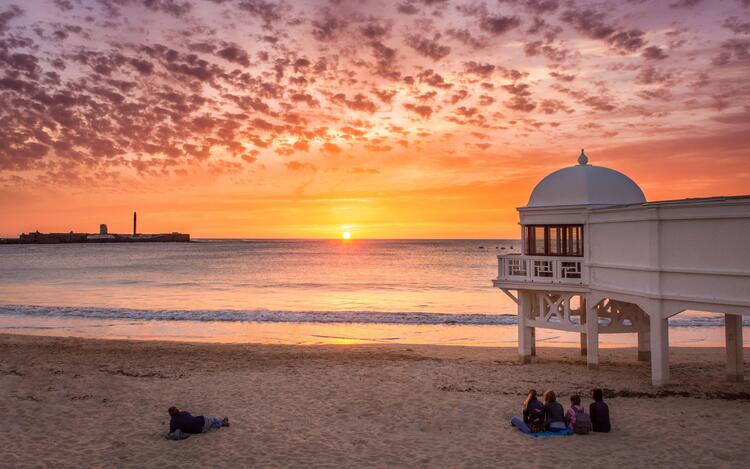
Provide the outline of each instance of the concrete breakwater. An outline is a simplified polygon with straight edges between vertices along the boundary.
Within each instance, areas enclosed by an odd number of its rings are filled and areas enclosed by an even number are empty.
[[[0,240],[0,244],[52,244],[75,243],[125,243],[148,242],[190,242],[190,235],[183,233],[141,234],[132,235],[114,234],[100,234],[78,233],[71,232],[67,233],[50,233],[30,232],[32,233],[22,233],[18,239],[4,239]]]

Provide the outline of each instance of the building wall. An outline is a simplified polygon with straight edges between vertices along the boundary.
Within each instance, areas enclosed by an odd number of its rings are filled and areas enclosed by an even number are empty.
[[[705,310],[721,312],[721,304],[750,307],[750,199],[725,201],[637,206],[590,211],[588,224],[589,250],[586,257],[589,268],[589,284],[593,288],[657,298],[705,304]]]
[[[657,222],[653,220],[642,220],[637,221],[631,221],[600,223],[590,222],[588,226],[589,245],[590,249],[588,256],[590,264],[601,264],[621,266],[656,267],[658,263],[651,241]]]
[[[750,213],[747,218],[719,219],[666,220],[661,222],[660,237],[660,250],[664,267],[680,269],[700,268],[706,270],[728,270],[747,271],[750,267]]]

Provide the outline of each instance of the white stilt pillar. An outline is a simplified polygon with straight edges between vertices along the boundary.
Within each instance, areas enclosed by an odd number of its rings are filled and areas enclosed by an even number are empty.
[[[650,334],[651,356],[652,383],[655,387],[667,384],[669,380],[669,348],[668,325],[668,320],[661,316],[660,307],[656,310],[650,312]]]
[[[587,334],[585,333],[581,333],[580,336],[580,354],[583,356],[587,356]]]
[[[521,364],[530,363],[532,354],[533,338],[533,334],[532,329],[526,325],[526,322],[529,317],[529,311],[531,307],[530,300],[530,293],[519,290],[518,293],[518,334],[519,360]]]
[[[580,352],[582,356],[587,356],[587,333],[580,333]],[[586,310],[585,299],[582,299],[581,312],[581,324],[586,324]]]
[[[640,361],[649,361],[651,357],[650,336],[650,332],[647,328],[637,333],[638,339],[638,348],[637,359]]]
[[[744,377],[743,342],[742,316],[729,314],[725,314],[725,332],[727,360],[727,380],[733,382],[742,382]]]
[[[593,369],[597,368],[599,364],[598,335],[598,311],[595,304],[587,308],[586,317],[586,327],[587,359],[587,363],[589,368]]]

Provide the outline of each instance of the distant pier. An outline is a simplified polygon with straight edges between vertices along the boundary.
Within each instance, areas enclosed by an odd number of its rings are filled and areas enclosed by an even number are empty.
[[[190,242],[190,235],[182,233],[144,234],[139,234],[134,237],[132,235],[112,234],[103,235],[99,234],[79,233],[70,232],[68,233],[48,233],[32,232],[21,234],[19,238],[12,238],[0,239],[0,244],[55,244],[78,243],[132,243],[155,242]]]
[[[182,233],[142,234],[133,235],[113,234],[100,234],[78,233],[71,232],[67,233],[42,233],[38,232],[24,233],[17,239],[4,239],[0,240],[0,244],[53,244],[76,243],[131,243],[154,242],[190,242],[190,235]]]
[[[137,233],[137,216],[135,211],[133,214],[133,234],[118,234],[108,233],[108,229],[106,224],[101,224],[99,233],[76,233],[72,231],[67,233],[42,233],[38,231],[26,233],[22,233],[18,238],[10,238],[0,239],[0,244],[55,244],[78,243],[131,243],[154,242],[190,242],[190,234],[175,232],[169,233],[149,234]]]

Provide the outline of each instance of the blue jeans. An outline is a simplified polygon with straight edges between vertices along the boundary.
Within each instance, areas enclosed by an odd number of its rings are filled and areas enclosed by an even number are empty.
[[[554,422],[550,423],[549,427],[549,431],[555,432],[564,431],[567,427],[564,422],[560,421],[556,421],[558,422]]]
[[[511,424],[517,427],[517,428],[524,433],[531,433],[530,429],[526,423],[521,419],[517,417],[512,417],[511,422]]]
[[[204,416],[204,426],[203,431],[204,433],[213,428],[219,428],[223,427],[223,419],[216,417]]]

